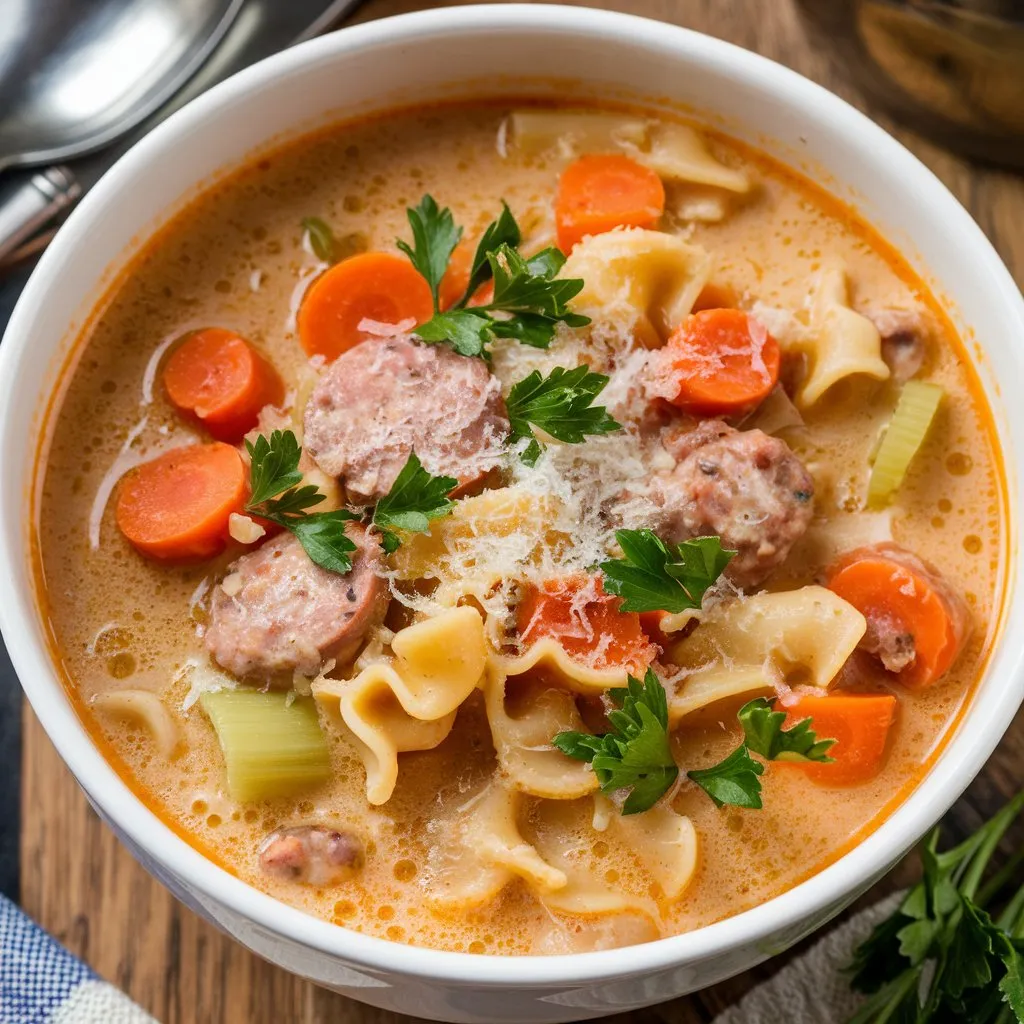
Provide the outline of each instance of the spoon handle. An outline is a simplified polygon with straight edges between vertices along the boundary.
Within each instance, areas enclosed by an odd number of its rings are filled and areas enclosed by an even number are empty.
[[[0,261],[16,249],[59,212],[73,203],[81,193],[80,186],[67,168],[56,166],[26,176],[19,175],[0,183]]]

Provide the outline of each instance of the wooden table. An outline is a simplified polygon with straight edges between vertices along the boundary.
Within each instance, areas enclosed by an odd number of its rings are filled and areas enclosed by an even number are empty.
[[[23,761],[22,902],[27,911],[100,974],[122,988],[163,1023],[201,1024],[352,1022],[370,1024],[406,1020],[318,988],[258,959],[179,904],[131,858],[94,814],[30,712],[26,708]],[[588,0],[587,6],[615,8],[704,31],[769,56],[822,83],[862,109],[867,105],[820,53],[807,41],[791,0]],[[939,175],[985,230],[1021,284],[1024,275],[1024,180],[1009,174],[979,169],[876,117]],[[951,831],[972,829],[1024,780],[1024,716],[1019,717],[979,780],[953,812]],[[698,994],[627,1016],[631,1022],[686,1024],[707,1021],[780,965],[782,958]],[[368,0],[355,20],[363,21],[431,6],[415,0]]]

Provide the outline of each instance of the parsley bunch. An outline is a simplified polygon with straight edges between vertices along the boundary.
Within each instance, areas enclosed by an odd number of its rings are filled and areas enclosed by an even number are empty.
[[[439,289],[453,252],[463,235],[449,208],[439,208],[432,196],[426,194],[417,206],[407,211],[413,238],[412,245],[400,239],[397,243],[430,286],[435,310],[433,317],[413,330],[424,343],[448,343],[458,354],[487,358],[486,346],[496,337],[512,338],[538,348],[548,348],[558,322],[575,328],[589,324],[589,318],[569,311],[568,302],[584,287],[581,279],[555,279],[566,258],[553,246],[526,260],[518,250],[522,232],[505,202],[498,218],[489,224],[477,246],[470,268],[469,281],[464,294],[449,310],[440,311]],[[494,293],[490,303],[466,308],[480,285],[493,279]]]
[[[938,853],[939,829],[933,830],[920,848],[924,878],[907,893],[894,915],[878,925],[856,951],[850,968],[853,988],[870,996],[848,1024],[882,1024],[887,1021],[923,1024],[956,1021],[966,1024],[1007,1024],[1012,1021],[1024,1022],[1024,886],[1007,897],[1005,891],[1024,857],[1019,853],[984,882],[991,859],[1003,835],[1024,808],[1023,791],[969,838],[952,849]]]
[[[736,552],[722,548],[720,538],[713,536],[695,538],[676,544],[667,543],[648,529],[632,530],[616,530],[616,539],[623,552],[623,558],[604,561],[600,564],[606,592],[622,597],[621,610],[627,612],[643,612],[661,610],[673,613],[700,608],[704,594],[718,579]]]
[[[357,546],[345,533],[345,523],[362,518],[357,512],[347,509],[311,513],[307,511],[325,500],[326,496],[313,484],[303,485],[299,464],[301,449],[292,430],[274,430],[269,439],[261,435],[253,442],[245,441],[250,458],[250,497],[245,507],[245,513],[273,522],[294,534],[314,563],[332,572],[344,574],[351,570],[351,554]],[[434,477],[423,468],[416,454],[412,453],[386,496],[380,499],[370,514],[370,521],[378,527],[384,552],[393,553],[401,544],[397,530],[413,532],[428,530],[431,521],[449,514],[454,504],[447,496],[459,481],[447,476]]]

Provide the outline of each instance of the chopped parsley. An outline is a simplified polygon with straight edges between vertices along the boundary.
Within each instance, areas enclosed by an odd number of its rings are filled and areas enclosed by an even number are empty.
[[[818,740],[811,728],[811,718],[803,719],[787,730],[783,728],[786,713],[773,711],[773,703],[761,697],[744,704],[737,715],[744,732],[744,741],[720,763],[707,768],[687,771],[688,777],[705,791],[718,807],[729,805],[758,810],[762,807],[760,778],[765,766],[750,756],[751,750],[767,760],[806,761],[828,763],[834,760],[826,754],[836,741],[831,739]]]
[[[671,751],[667,694],[653,669],[648,668],[643,682],[628,674],[628,687],[609,690],[609,695],[617,707],[606,715],[613,731],[600,735],[568,730],[554,735],[552,744],[569,757],[591,763],[603,793],[629,789],[622,808],[623,815],[648,811],[674,784],[680,771]],[[818,740],[811,728],[811,719],[804,719],[788,730],[782,728],[786,714],[773,711],[770,702],[760,697],[744,705],[737,714],[746,739],[716,766],[688,771],[686,776],[700,787],[719,808],[728,805],[751,809],[762,809],[760,779],[766,767],[751,755],[752,750],[768,760],[801,760],[825,763],[833,760],[825,754],[835,740]]]
[[[535,347],[548,348],[558,322],[575,328],[589,324],[589,318],[569,311],[568,302],[584,287],[581,279],[557,279],[565,258],[556,248],[549,248],[526,260],[518,250],[522,234],[507,204],[502,203],[502,214],[485,229],[475,252],[465,293],[448,311],[439,310],[439,286],[462,233],[449,208],[439,208],[432,196],[424,195],[418,206],[407,210],[413,237],[413,245],[399,239],[398,245],[430,285],[434,303],[434,316],[413,331],[423,342],[448,344],[461,355],[487,358],[487,345],[496,338],[510,338]],[[495,292],[489,303],[468,307],[479,286],[493,279]]]
[[[386,496],[380,499],[373,512],[372,521],[380,530],[382,546],[387,553],[392,553],[400,546],[401,540],[395,530],[414,532],[428,531],[431,521],[449,515],[454,505],[447,495],[459,484],[455,478],[444,476],[433,476],[424,468],[416,455],[412,453]]]
[[[616,530],[616,539],[623,552],[623,557],[602,562],[600,568],[604,578],[604,591],[622,597],[621,611],[642,612],[661,610],[673,613],[700,608],[704,594],[718,579],[736,552],[722,548],[720,539],[716,536],[700,537],[675,544],[664,541],[648,529],[632,530]]]
[[[591,405],[608,382],[608,377],[591,371],[584,365],[570,370],[557,366],[544,378],[538,370],[512,386],[505,404],[512,429],[511,443],[527,437],[530,441],[520,458],[529,465],[535,464],[542,451],[541,445],[531,427],[537,427],[553,437],[567,443],[582,443],[587,435],[595,435],[620,430],[622,426],[610,416],[605,407]]]
[[[301,450],[292,431],[274,430],[269,439],[261,435],[254,442],[244,441],[250,457],[250,497],[245,507],[246,513],[277,524],[295,535],[310,558],[318,565],[332,572],[344,574],[351,570],[351,554],[357,546],[345,533],[346,522],[358,519],[357,513],[344,509],[312,513],[308,511],[326,499],[315,485],[301,485],[302,475],[298,468]]]
[[[622,814],[640,813],[649,809],[673,786],[679,771],[671,752],[666,692],[652,669],[648,669],[643,682],[631,675],[627,676],[627,688],[613,688],[609,694],[618,707],[606,715],[613,731],[600,736],[574,731],[559,732],[552,740],[554,746],[572,758],[591,763],[603,793],[625,789],[630,791],[622,806]]]

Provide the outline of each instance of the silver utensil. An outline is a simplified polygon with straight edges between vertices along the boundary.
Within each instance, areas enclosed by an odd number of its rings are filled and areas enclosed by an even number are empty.
[[[166,102],[128,132],[106,147],[71,163],[70,168],[81,190],[86,192],[126,150],[177,108],[223,79],[277,51],[320,34],[357,8],[362,0],[246,0],[237,17],[231,22],[219,44],[200,69]],[[5,267],[25,259],[44,248],[55,232],[50,229],[40,234],[27,233],[21,247],[9,249],[7,256],[0,255],[0,275]],[[0,323],[4,320],[5,290],[0,286]],[[2,46],[4,26],[0,24],[0,46]],[[40,225],[60,211],[53,210]],[[40,0],[17,0],[28,4]],[[66,0],[74,4],[82,0]]]
[[[62,0],[5,0],[5,12],[0,21],[0,168],[56,163],[99,149],[131,129],[174,95],[215,49],[242,8],[244,0]],[[15,177],[0,187],[0,259],[77,198],[80,188],[66,167],[51,167],[43,172]]]
[[[914,129],[970,156],[1024,170],[1024,0],[798,0],[798,8],[818,39],[833,48],[841,66],[867,95]]]

